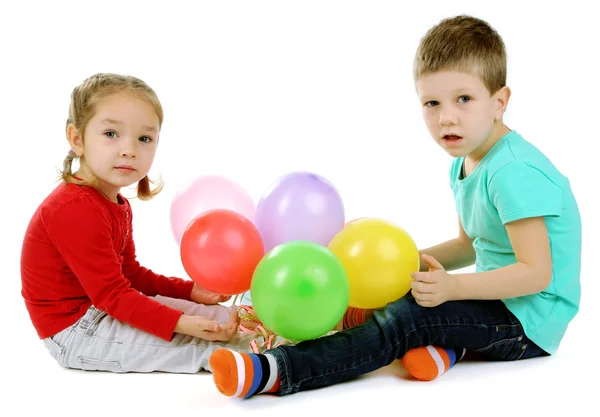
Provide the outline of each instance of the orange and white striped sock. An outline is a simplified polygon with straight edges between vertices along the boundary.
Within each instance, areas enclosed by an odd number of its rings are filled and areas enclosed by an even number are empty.
[[[426,381],[430,381],[440,376],[446,372],[464,357],[466,350],[462,349],[444,348],[430,345],[411,349],[407,352],[401,360],[404,366],[411,375],[419,380]]]
[[[225,396],[243,398],[247,398],[255,394],[268,393],[278,393],[280,385],[276,360],[275,357],[269,354],[253,354],[241,353],[227,349],[217,349],[211,356],[209,362],[212,369],[214,383],[219,391]]]
[[[409,350],[402,359],[402,362],[409,373],[417,379],[425,381],[433,380],[447,371],[456,363],[462,359],[465,353],[465,349],[449,349],[430,345]],[[349,307],[345,313],[343,319],[343,328],[347,329],[361,325],[369,319],[372,315],[374,310],[364,309]]]
[[[343,329],[347,329],[358,326],[366,322],[372,315],[374,310],[368,309],[363,309],[352,307],[348,307],[343,317]]]

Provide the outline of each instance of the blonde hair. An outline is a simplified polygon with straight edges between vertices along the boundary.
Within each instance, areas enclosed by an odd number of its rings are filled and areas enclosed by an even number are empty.
[[[83,134],[90,119],[94,116],[98,103],[112,94],[126,92],[146,101],[153,106],[159,120],[159,130],[162,125],[164,116],[162,106],[155,92],[143,81],[135,77],[109,73],[98,73],[86,79],[72,91],[68,118],[66,122],[66,129],[72,123],[85,140]],[[82,185],[94,185],[74,177],[72,170],[72,163],[78,156],[72,151],[70,151],[64,160],[60,178],[66,183],[72,183]],[[158,194],[163,188],[162,180],[158,181],[158,185],[155,189],[151,189],[150,182],[156,183],[145,176],[138,182],[137,191],[137,197],[142,200],[149,200]]]
[[[444,19],[430,29],[421,40],[415,56],[413,74],[416,82],[420,76],[437,72],[443,70],[450,70],[473,73],[479,76],[491,95],[506,85],[507,62],[505,46],[503,41],[499,34],[485,21],[471,16],[460,15],[455,17]]]

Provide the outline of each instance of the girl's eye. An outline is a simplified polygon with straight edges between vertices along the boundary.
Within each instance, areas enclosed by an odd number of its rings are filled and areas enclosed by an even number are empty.
[[[115,138],[116,136],[116,132],[110,131],[106,132],[105,131],[105,135],[110,138]]]
[[[463,103],[465,103],[469,101],[470,101],[470,97],[468,96],[461,96],[460,98],[459,96],[459,101]]]
[[[152,139],[148,137],[140,137],[139,139],[141,142],[148,143],[152,141]]]
[[[436,101],[429,101],[425,103],[425,106],[428,107],[433,107],[438,105],[439,103]]]

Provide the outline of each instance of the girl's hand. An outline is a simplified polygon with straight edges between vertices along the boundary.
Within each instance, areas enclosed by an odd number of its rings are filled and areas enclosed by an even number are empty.
[[[442,265],[433,257],[429,255],[423,254],[422,259],[429,267],[429,272],[416,272],[411,274],[413,279],[411,283],[411,292],[417,303],[424,307],[434,307],[454,299],[456,291],[456,283],[454,277],[446,272]]]
[[[196,316],[182,315],[179,320],[175,328],[175,332],[181,333],[211,341],[229,341],[237,332],[239,324],[239,317],[236,310],[233,308],[228,324],[222,325],[204,317]]]
[[[227,301],[232,297],[229,295],[223,295],[214,293],[194,283],[193,289],[192,289],[190,297],[191,301],[201,304],[210,305],[214,305],[223,302]]]

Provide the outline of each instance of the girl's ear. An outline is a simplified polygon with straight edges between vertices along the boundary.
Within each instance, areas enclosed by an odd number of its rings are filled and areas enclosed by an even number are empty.
[[[83,156],[83,139],[76,127],[72,124],[67,125],[67,138],[70,146],[73,152],[79,157]]]

